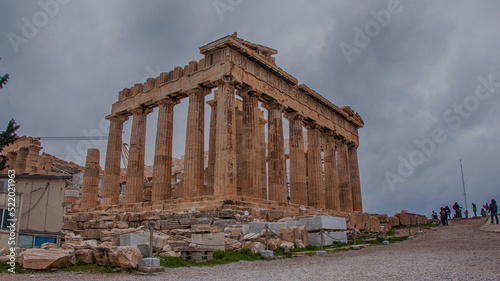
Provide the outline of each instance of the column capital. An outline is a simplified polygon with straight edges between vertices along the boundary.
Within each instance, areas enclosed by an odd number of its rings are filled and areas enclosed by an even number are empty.
[[[216,107],[217,103],[216,99],[212,99],[214,100],[210,100],[205,103],[208,104],[210,106],[211,106],[212,109]]]
[[[348,148],[353,149],[357,149],[359,145],[359,143],[354,141],[349,141],[347,142]]]
[[[284,118],[285,118],[290,121],[294,120],[298,120],[302,121],[304,120],[304,116],[298,112],[294,111],[292,112],[288,112],[284,114]]]
[[[197,86],[197,87],[187,90],[185,93],[189,96],[193,94],[197,94],[201,93],[205,96],[211,93],[210,89],[201,87],[202,86]]]
[[[320,129],[323,127],[321,126],[314,121],[306,121],[304,126],[307,130]]]
[[[110,121],[118,121],[123,123],[124,122],[128,120],[129,118],[128,116],[119,114],[113,114],[105,117],[105,119],[109,120]]]
[[[235,85],[236,83],[236,81],[234,81],[234,77],[230,75],[223,75],[221,78],[216,81],[217,86],[218,85],[225,84],[230,84]]]
[[[272,101],[263,103],[263,107],[269,111],[272,109],[280,109],[278,110],[283,111],[284,107],[284,105],[283,105],[276,100],[274,100]]]
[[[135,108],[130,111],[133,115],[143,114],[147,114],[146,115],[152,112],[154,110],[150,108],[146,108],[141,106],[136,108]]]
[[[174,106],[180,103],[180,100],[171,96],[167,96],[167,97],[160,100],[158,102],[159,105],[174,105]]]
[[[259,98],[261,95],[261,93],[257,91],[255,91],[253,87],[247,86],[237,91],[240,93],[238,93],[242,98],[251,97],[255,97]]]

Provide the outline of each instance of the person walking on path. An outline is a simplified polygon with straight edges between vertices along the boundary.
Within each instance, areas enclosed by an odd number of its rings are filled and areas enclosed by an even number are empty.
[[[493,199],[492,198],[491,203],[489,206],[491,217],[491,221],[492,225],[494,222],[493,218],[497,219],[496,220],[496,224],[500,223],[499,222],[498,217],[497,211],[498,213],[498,208],[495,200]]]
[[[443,226],[448,225],[448,221],[447,214],[444,208],[442,207],[441,206],[440,212],[440,216],[441,222]]]
[[[447,204],[444,209],[446,213],[447,217],[447,219],[451,219],[451,211],[449,207],[448,206]]]
[[[476,214],[477,210],[476,204],[472,203],[473,210],[474,216],[475,217],[477,216],[477,212]]]

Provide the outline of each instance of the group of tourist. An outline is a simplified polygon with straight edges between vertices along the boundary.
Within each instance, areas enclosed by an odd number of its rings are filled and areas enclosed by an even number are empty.
[[[462,218],[462,211],[461,213],[462,208],[456,201],[452,207],[455,213],[451,218],[451,212],[450,208],[446,205],[446,206],[440,208],[439,217],[440,222],[443,226],[448,225],[448,219]],[[500,223],[499,222],[498,217],[498,208],[495,200],[492,199],[490,204],[486,203],[481,210],[481,216],[485,218],[489,212],[491,219],[491,223],[493,224],[496,218],[496,224]],[[477,209],[476,204],[472,203],[473,212],[475,217],[477,216]],[[438,214],[432,211],[432,220],[438,220]],[[464,214],[467,219],[468,215],[467,209]]]

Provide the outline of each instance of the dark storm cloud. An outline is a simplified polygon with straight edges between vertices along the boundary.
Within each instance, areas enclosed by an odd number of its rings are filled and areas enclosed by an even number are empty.
[[[481,5],[464,1],[419,2],[413,1],[241,1],[212,0],[208,1],[74,1],[59,5],[59,10],[15,51],[7,36],[12,32],[22,37],[23,17],[30,21],[44,10],[37,1],[3,1],[0,5],[0,74],[8,72],[12,78],[0,94],[0,119],[4,125],[13,116],[22,127],[18,133],[35,136],[73,136],[85,134],[107,134],[105,118],[121,89],[201,58],[198,47],[236,31],[241,38],[279,50],[277,65],[339,106],[349,105],[363,117],[366,126],[360,130],[359,156],[364,208],[368,212],[392,213],[403,209],[427,214],[441,205],[463,201],[459,159],[463,159],[469,200],[481,205],[492,197],[500,197],[498,186],[500,179],[498,153],[500,147],[498,123],[499,90],[495,90],[490,96],[473,105],[476,88],[490,75],[494,81],[500,81],[500,55],[497,50],[500,42],[497,32],[500,21],[495,12],[499,10],[500,3],[484,0]],[[59,143],[43,142],[46,152],[84,164],[85,151],[90,145],[101,150],[101,165],[104,166],[105,142],[87,143]],[[174,150],[177,157],[183,154],[187,103],[185,99],[175,110]],[[156,122],[156,111],[148,117],[147,164],[152,164]],[[411,175],[401,175],[398,171],[402,157],[406,161],[420,152],[426,159],[413,168]],[[432,140],[434,130],[440,130],[447,140],[434,144],[431,154],[418,145]],[[356,28],[363,31],[369,38],[369,43],[361,47],[355,44]],[[342,42],[355,47],[359,50],[347,59],[341,48]],[[391,186],[385,177],[389,172],[404,179]],[[373,36],[367,35],[366,26],[375,27],[372,22],[379,23],[380,30],[371,29]],[[129,142],[129,120],[125,125],[124,141]],[[457,113],[460,106],[474,110]],[[390,20],[382,17],[389,11]]]

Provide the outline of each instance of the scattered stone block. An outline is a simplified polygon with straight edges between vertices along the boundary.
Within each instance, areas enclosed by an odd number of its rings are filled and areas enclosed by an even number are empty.
[[[304,218],[299,220],[300,223],[305,226],[308,231],[315,231],[323,229],[334,230],[346,230],[347,228],[345,218],[338,217],[324,216],[318,216],[316,217],[308,218]]]
[[[202,248],[187,247],[183,248],[180,248],[179,250],[181,254],[181,258],[184,260],[189,260],[197,262],[205,262],[213,259],[213,248]]]
[[[324,242],[323,246],[327,246],[331,245],[335,242],[338,242],[347,243],[347,236],[345,231],[330,231],[332,232],[325,231],[323,235]],[[308,233],[308,240],[310,245],[317,246],[321,246],[321,234],[320,232],[317,232],[313,233]]]
[[[121,234],[120,237],[120,246],[136,246],[140,244],[147,244],[148,239],[149,235],[147,234],[131,233],[127,233],[129,234]]]
[[[258,233],[265,229],[265,225],[267,224],[269,229],[275,232],[276,233],[278,233],[283,226],[284,228],[285,224],[282,222],[253,222],[249,223],[249,229],[250,233]]]
[[[141,253],[141,254],[143,258],[143,259],[149,257],[149,245],[147,244],[141,244],[137,245],[137,247]]]
[[[36,270],[55,269],[68,266],[74,265],[76,260],[75,256],[75,252],[71,250],[55,249],[38,249],[29,249],[22,253],[22,264],[23,268]]]
[[[95,261],[93,254],[93,250],[91,249],[78,249],[80,250],[76,250],[75,253],[76,261],[80,261],[87,264],[93,264]]]
[[[192,242],[196,243],[201,244],[206,247],[212,248],[218,250],[225,250],[224,241],[224,234],[222,233],[203,233],[199,234],[192,234]]]

